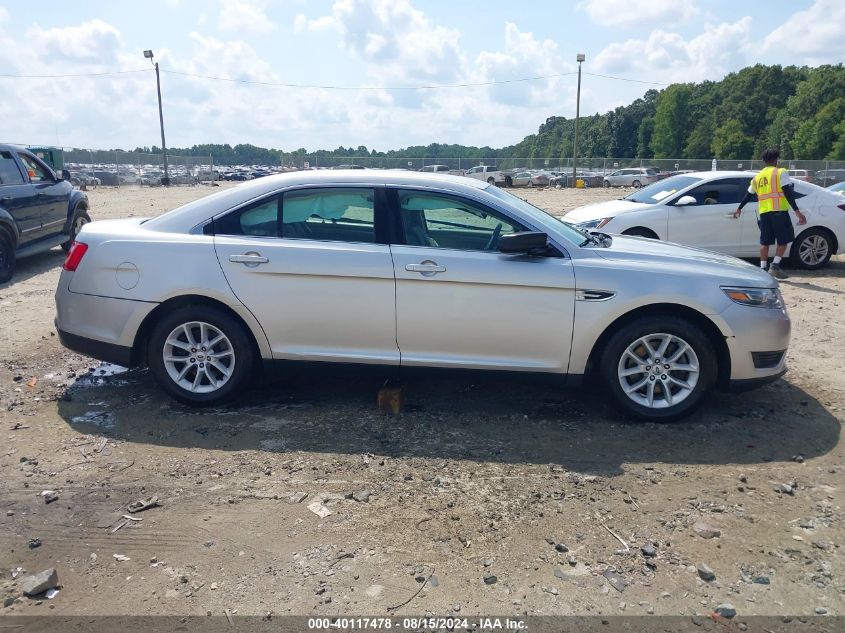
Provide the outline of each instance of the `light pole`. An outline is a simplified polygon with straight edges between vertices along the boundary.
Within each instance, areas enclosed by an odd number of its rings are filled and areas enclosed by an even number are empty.
[[[576,107],[576,114],[573,149],[573,187],[577,185],[577,168],[578,146],[578,129],[580,113],[580,99],[581,77],[581,65],[585,60],[585,54],[581,53],[577,53],[576,60],[579,64],[578,69],[577,94]]]
[[[163,116],[161,94],[159,68],[158,63],[153,61],[154,56],[152,50],[145,50],[143,54],[145,58],[149,59],[154,66],[156,74],[158,102],[161,134],[161,140],[163,156],[164,176],[162,180],[162,185],[169,186],[170,183],[168,171],[168,163],[163,120]]]

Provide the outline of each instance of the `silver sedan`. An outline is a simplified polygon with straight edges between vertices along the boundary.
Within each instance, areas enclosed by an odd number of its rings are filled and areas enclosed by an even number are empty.
[[[147,365],[161,386],[176,399],[194,405],[215,404],[244,390],[263,361],[314,361],[406,367],[459,368],[553,373],[575,382],[592,373],[626,414],[649,419],[674,419],[689,413],[713,387],[755,386],[783,375],[791,325],[775,280],[756,267],[724,255],[640,238],[589,233],[568,225],[499,188],[471,179],[429,173],[351,171],[295,172],[259,179],[202,199],[155,218],[95,222],[85,226],[68,254],[56,294],[58,332],[65,347],[125,366]]]

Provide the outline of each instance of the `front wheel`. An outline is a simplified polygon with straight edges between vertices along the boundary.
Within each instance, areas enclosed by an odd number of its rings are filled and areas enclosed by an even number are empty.
[[[796,267],[808,270],[817,270],[827,265],[833,253],[831,238],[830,234],[822,228],[812,228],[801,233],[792,245],[790,260]]]
[[[601,372],[604,383],[621,410],[634,417],[654,421],[672,421],[691,413],[716,381],[717,365],[712,344],[698,327],[683,318],[667,316],[640,318],[624,326],[611,337],[601,357]]]
[[[148,342],[148,364],[158,383],[173,397],[183,403],[194,406],[214,405],[236,396],[248,382],[254,370],[255,357],[249,336],[241,324],[228,314],[216,308],[204,306],[189,306],[176,310],[162,318],[155,326]]]
[[[608,180],[604,180],[603,183],[604,188],[609,188],[611,185],[609,181]]]
[[[635,180],[632,182],[632,186],[637,189],[641,188],[642,186],[641,182],[639,180]]]
[[[69,250],[71,245],[84,225],[92,221],[86,209],[78,207],[74,212],[73,218],[71,223],[71,227],[69,239],[61,245],[62,249],[66,252]]]

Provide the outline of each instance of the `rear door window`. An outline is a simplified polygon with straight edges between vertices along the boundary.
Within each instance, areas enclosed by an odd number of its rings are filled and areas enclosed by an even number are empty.
[[[17,184],[24,184],[24,180],[16,161],[10,152],[0,152],[0,185]]]
[[[375,216],[374,191],[369,188],[313,188],[286,192],[282,198],[281,221],[281,238],[292,238],[365,243],[375,243]]]

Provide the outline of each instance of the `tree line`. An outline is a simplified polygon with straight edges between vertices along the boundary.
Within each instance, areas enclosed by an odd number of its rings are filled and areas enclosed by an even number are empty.
[[[842,64],[820,66],[815,68],[758,64],[727,75],[723,80],[673,84],[660,91],[652,89],[630,104],[605,113],[582,117],[579,122],[578,156],[632,158],[694,158],[745,159],[757,158],[765,147],[780,147],[783,159],[845,160],[845,68]],[[216,164],[302,164],[305,160],[321,165],[332,165],[345,158],[375,158],[398,159],[425,157],[429,159],[534,158],[570,158],[573,153],[575,119],[554,116],[540,125],[537,133],[528,136],[517,144],[497,149],[450,144],[433,144],[380,152],[364,146],[313,151],[302,148],[292,151],[269,149],[247,144],[234,145],[207,144],[167,150],[170,155],[212,155]],[[160,148],[136,148],[136,152],[159,153]]]

